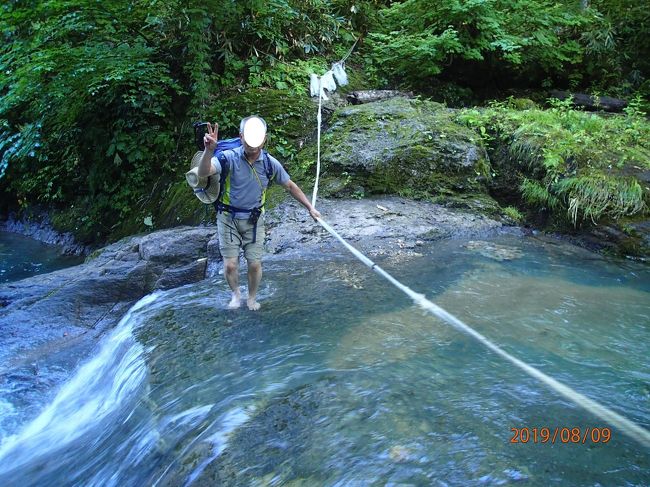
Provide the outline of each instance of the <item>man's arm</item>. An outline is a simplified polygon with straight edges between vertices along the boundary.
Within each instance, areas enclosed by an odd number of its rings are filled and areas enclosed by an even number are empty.
[[[209,122],[207,126],[208,131],[204,136],[204,142],[205,148],[200,163],[199,162],[197,173],[199,177],[209,176],[217,172],[217,170],[211,162],[212,157],[217,144],[218,132],[218,124],[215,123],[213,131],[211,124]]]
[[[312,205],[298,185],[296,185],[293,181],[289,180],[288,182],[284,184],[284,187],[290,192],[291,196],[304,206],[309,212],[311,217],[315,220],[318,218],[321,218],[321,214]]]

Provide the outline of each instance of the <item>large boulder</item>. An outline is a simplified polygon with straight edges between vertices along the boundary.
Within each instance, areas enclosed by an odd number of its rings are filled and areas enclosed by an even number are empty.
[[[370,256],[388,256],[393,259],[400,260],[412,256],[416,250],[427,242],[445,239],[480,238],[520,231],[517,227],[511,227],[503,221],[478,212],[457,208],[450,208],[427,201],[419,201],[393,196],[376,196],[371,198],[357,199],[322,199],[317,202],[317,206],[323,217],[342,237]],[[266,251],[271,255],[279,255],[289,258],[297,254],[304,256],[330,248],[341,249],[341,244],[315,222],[311,218],[305,209],[292,200],[268,212],[267,221]]]
[[[443,105],[427,101],[397,97],[376,102],[342,108],[335,112],[323,137],[321,159],[323,167],[323,180],[321,186],[323,193],[336,196],[361,196],[368,193],[386,193],[420,197],[451,196],[457,193],[470,194],[484,193],[491,173],[487,154],[476,133],[452,120],[453,113]],[[314,159],[314,148],[310,147],[300,155],[301,159],[307,161]]]

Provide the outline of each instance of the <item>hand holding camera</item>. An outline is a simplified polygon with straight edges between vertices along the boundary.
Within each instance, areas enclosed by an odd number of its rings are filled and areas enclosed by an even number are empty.
[[[218,124],[214,123],[214,130],[210,122],[196,122],[193,124],[195,137],[195,143],[200,151],[207,149],[213,152],[216,148],[218,137]]]

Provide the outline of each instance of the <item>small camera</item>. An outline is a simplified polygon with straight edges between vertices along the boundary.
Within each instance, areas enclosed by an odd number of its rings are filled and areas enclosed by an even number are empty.
[[[193,125],[194,130],[195,142],[197,146],[200,151],[205,151],[204,139],[204,135],[208,132],[207,131],[208,122],[194,122]]]

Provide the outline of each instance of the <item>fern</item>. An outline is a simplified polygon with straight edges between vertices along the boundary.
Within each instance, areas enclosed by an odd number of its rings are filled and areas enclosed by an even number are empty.
[[[528,179],[524,179],[520,186],[520,190],[525,201],[530,205],[553,210],[560,206],[560,200],[547,189],[547,188],[536,181]]]
[[[579,218],[589,219],[594,223],[603,216],[618,218],[637,214],[647,209],[643,196],[642,188],[636,180],[609,177],[604,175],[587,176],[568,178],[557,182],[553,187],[554,191],[568,202],[568,214],[575,227]]]

